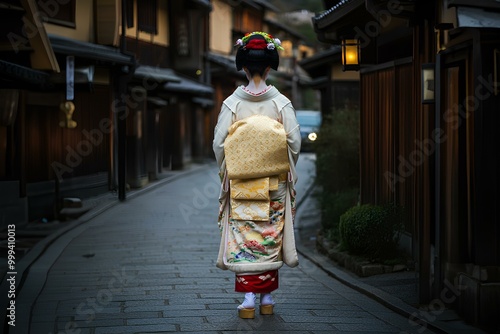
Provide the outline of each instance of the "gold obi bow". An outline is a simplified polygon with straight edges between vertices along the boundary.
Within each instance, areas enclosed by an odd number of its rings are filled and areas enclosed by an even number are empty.
[[[279,180],[278,176],[250,179],[238,179],[230,180],[231,211],[233,219],[240,220],[269,221],[270,199],[269,191],[270,192],[278,189],[278,184]]]
[[[224,143],[227,175],[230,182],[231,210],[233,219],[242,220],[269,221],[270,197],[269,192],[278,189],[279,175],[289,172],[287,136],[282,124],[268,116],[260,115],[254,115],[238,121],[231,125]]]
[[[229,179],[251,179],[270,176],[288,172],[289,168],[287,136],[282,124],[275,120],[267,116],[261,115],[253,115],[233,123],[228,130],[228,135],[225,140],[224,145],[227,173]]]

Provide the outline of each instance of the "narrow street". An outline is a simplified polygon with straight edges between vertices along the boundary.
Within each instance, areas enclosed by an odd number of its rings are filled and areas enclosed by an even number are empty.
[[[10,333],[56,334],[153,333],[175,332],[208,333],[404,333],[417,333],[418,327],[412,326],[408,319],[395,313],[362,294],[340,283],[301,255],[298,268],[283,267],[280,271],[280,288],[275,294],[275,316],[258,316],[252,320],[239,319],[235,308],[242,301],[242,294],[234,292],[234,274],[216,269],[215,262],[219,245],[219,231],[217,226],[218,188],[217,167],[213,164],[209,164],[116,205],[57,239],[32,266],[16,301],[17,309],[16,327],[9,327]],[[299,160],[298,201],[306,193],[314,174],[314,156],[304,155]],[[300,228],[300,216],[308,207],[299,204],[297,224]]]
[[[500,112],[500,1],[454,0],[161,0],[0,0],[1,31],[0,70],[0,269],[0,334],[209,333],[386,333],[500,334],[500,157],[498,153]],[[245,295],[235,292],[235,273],[216,268],[221,235],[218,225],[220,182],[215,159],[228,131],[236,130],[253,114],[269,116],[284,125],[259,135],[250,130],[243,141],[235,135],[235,162],[253,158],[259,146],[250,140],[266,138],[265,146],[280,149],[280,138],[296,151],[300,133],[302,151],[298,162],[297,207],[293,231],[295,237],[300,266],[280,268],[273,315],[240,320],[237,309]],[[246,240],[234,248],[236,259],[248,257],[245,247],[270,256],[262,247],[276,248],[274,227],[255,234],[251,226],[234,227]],[[237,206],[245,215],[257,208],[266,222],[267,203]],[[287,159],[274,154],[264,162]]]

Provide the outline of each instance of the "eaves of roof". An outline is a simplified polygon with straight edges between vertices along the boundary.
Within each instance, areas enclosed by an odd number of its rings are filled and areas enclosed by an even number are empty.
[[[241,2],[242,3],[259,10],[262,10],[262,6],[256,1],[252,0],[240,0]]]
[[[257,3],[263,7],[273,12],[278,13],[281,11],[276,7],[270,3],[269,2],[268,0],[252,0]]]
[[[206,59],[221,66],[225,67],[228,69],[236,69],[235,60],[212,52],[207,52],[205,55]]]
[[[320,77],[314,78],[309,82],[305,85],[305,86],[317,89],[324,87],[330,83],[331,81],[329,77],[325,75]]]
[[[326,50],[315,53],[313,56],[306,58],[298,62],[298,65],[305,69],[312,67],[316,67],[320,65],[330,63],[332,62],[332,58],[336,56],[341,54],[341,47],[335,44],[334,46]]]
[[[191,0],[192,2],[201,6],[210,11],[212,10],[212,5],[210,1],[211,0]]]
[[[457,20],[457,27],[484,28],[492,28],[496,29],[500,28],[500,12],[496,11],[488,11],[483,8],[474,7],[466,6],[456,6]]]
[[[447,4],[448,8],[452,7],[461,6],[475,7],[479,8],[488,9],[499,10],[500,8],[500,2],[498,1],[484,0],[448,0]]]
[[[165,68],[155,67],[143,65],[139,65],[134,72],[134,78],[141,80],[153,80],[160,83],[169,82],[181,82],[181,78],[177,76],[173,69]]]
[[[365,6],[365,0],[341,0],[335,5],[329,9],[317,15],[312,18],[313,24],[318,31],[325,28],[347,15],[354,10],[361,6]]]
[[[134,56],[121,53],[119,49],[107,46],[81,41],[56,35],[49,34],[50,42],[55,53],[59,53],[67,55],[72,55],[83,58],[112,63],[113,64],[130,65],[134,65],[135,61],[135,57]]]
[[[214,89],[211,86],[180,75],[178,75],[181,81],[179,82],[168,82],[163,85],[163,89],[167,92],[182,93],[187,93],[192,94],[196,96],[202,96],[211,95],[214,93]]]
[[[21,85],[24,84],[28,84],[38,86],[42,86],[47,84],[49,78],[49,74],[45,72],[37,70],[17,64],[11,63],[0,59],[0,75],[2,80],[11,81]]]
[[[205,59],[211,64],[210,68],[211,70],[212,76],[222,76],[226,79],[228,76],[246,79],[244,71],[237,71],[234,57],[229,57],[225,56],[212,52],[206,52],[205,55]]]

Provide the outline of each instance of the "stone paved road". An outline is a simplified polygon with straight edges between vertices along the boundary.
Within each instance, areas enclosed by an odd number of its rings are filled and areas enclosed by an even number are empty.
[[[275,294],[276,306],[274,316],[257,316],[252,321],[237,318],[236,306],[242,301],[242,294],[234,292],[234,277],[232,273],[219,270],[215,266],[219,240],[219,232],[216,224],[218,184],[215,163],[204,168],[162,185],[117,205],[62,236],[34,264],[18,297],[17,326],[10,328],[10,333],[56,334],[153,333],[190,332],[195,333],[384,333],[417,332],[407,319],[393,312],[360,293],[345,286],[326,274],[307,259],[300,257],[300,266],[292,269],[285,267],[280,271],[280,288]],[[300,191],[305,192],[312,161],[302,158]],[[305,211],[306,207],[299,207],[299,220],[301,211]]]

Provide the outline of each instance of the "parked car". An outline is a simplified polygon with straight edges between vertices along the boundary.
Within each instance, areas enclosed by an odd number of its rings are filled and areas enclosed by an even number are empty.
[[[302,141],[301,151],[306,152],[310,152],[314,150],[314,145],[318,137],[318,133],[321,125],[322,116],[320,111],[310,110],[296,110],[296,115],[300,128],[301,133]]]

